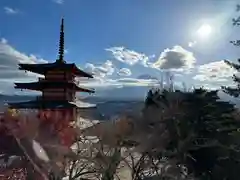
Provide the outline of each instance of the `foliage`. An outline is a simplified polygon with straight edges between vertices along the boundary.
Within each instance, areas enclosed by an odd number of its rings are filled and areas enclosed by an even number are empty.
[[[236,73],[232,78],[234,82],[236,85],[236,87],[224,87],[224,86],[222,87],[223,91],[230,95],[235,97],[239,97],[240,93],[240,79],[237,75]],[[227,60],[225,60],[225,63],[234,69],[238,72],[240,72],[240,60],[239,58],[237,63],[234,63]],[[233,26],[240,26],[240,16],[237,17],[232,19],[232,22]],[[229,42],[231,43],[235,46],[239,47],[240,45],[240,40],[233,40]],[[240,5],[237,5],[236,7],[236,11],[239,12],[240,10]]]
[[[99,136],[95,139],[90,139],[82,133],[80,137],[76,138],[76,143],[71,147],[74,153],[70,154],[61,141],[64,137],[58,135],[62,125],[50,121],[44,121],[44,123],[33,117],[25,117],[13,112],[7,113],[5,115],[4,127],[8,128],[10,135],[14,137],[16,146],[19,151],[5,151],[11,155],[16,155],[18,152],[20,157],[24,157],[23,162],[30,162],[30,168],[36,170],[40,174],[46,175],[48,179],[57,180],[61,178],[54,175],[62,173],[54,168],[64,168],[65,174],[69,180],[86,179],[99,179],[104,180],[123,179],[123,175],[126,174],[129,180],[166,179],[171,180],[175,179],[182,180],[204,179],[219,180],[237,180],[240,169],[239,161],[240,139],[240,134],[238,130],[240,126],[238,113],[232,104],[220,100],[216,91],[209,91],[202,89],[196,89],[191,92],[175,91],[173,89],[165,90],[149,90],[145,103],[145,106],[140,115],[136,117],[122,118],[121,122],[125,122],[127,124],[117,123],[111,123],[114,125],[123,127],[126,132],[121,136],[116,136],[116,132],[109,131],[110,134],[106,134],[103,136],[111,136],[117,143],[110,144]],[[39,142],[47,154],[51,162],[46,162],[40,161],[28,150],[28,140],[33,140]],[[29,169],[25,168],[28,175],[32,173]],[[107,128],[118,129],[108,124]],[[107,132],[102,129],[98,132]],[[46,171],[46,168],[53,171]],[[69,135],[65,131],[64,135]],[[27,138],[27,142],[22,140]]]
[[[232,19],[232,22],[233,26],[240,26],[240,16],[236,16],[238,17]],[[240,46],[240,40],[234,40],[229,42],[236,46]],[[240,12],[240,5],[238,5],[240,4],[236,5],[236,12]]]
[[[78,147],[79,158],[75,161],[71,162],[69,179],[85,178],[96,179],[107,179],[122,178],[121,173],[128,169],[130,172],[127,179],[137,180],[142,179],[177,179],[181,180],[206,179],[220,180],[225,179],[238,179],[237,173],[240,168],[238,164],[239,136],[239,122],[236,115],[236,110],[232,104],[220,101],[216,91],[209,91],[202,89],[196,89],[192,92],[185,92],[169,90],[150,90],[145,102],[145,106],[140,117],[132,117],[133,128],[130,135],[121,137],[122,143],[121,147],[117,146],[106,148],[106,142],[100,141],[90,144],[85,141],[81,140],[82,145]],[[82,147],[88,145],[87,151]],[[85,152],[91,153],[87,156]],[[125,146],[127,144],[131,146]]]
[[[234,97],[239,97],[240,93],[240,79],[235,73],[232,78],[234,82],[235,82],[237,86],[235,87],[227,87],[223,86],[222,88],[224,92]],[[225,63],[233,68],[239,72],[240,72],[240,64],[238,64],[231,62],[227,60],[225,60]],[[238,63],[240,63],[240,59],[238,59]]]
[[[239,122],[232,115],[235,111],[234,106],[227,102],[220,101],[216,91],[207,91],[203,89],[196,89],[192,92],[183,92],[179,91],[171,92],[165,90],[161,91],[159,90],[154,92],[150,91],[146,99],[146,106],[144,110],[144,114],[147,114],[147,120],[144,126],[150,126],[154,129],[159,132],[158,140],[164,147],[159,147],[159,144],[153,143],[151,149],[155,149],[156,155],[173,159],[179,164],[186,166],[189,172],[202,179],[238,179],[237,174],[233,172],[233,169],[240,170],[240,166],[238,164],[240,154],[238,152],[240,147],[238,141],[239,134],[238,130],[239,126]],[[165,130],[166,137],[162,139],[161,136]],[[162,140],[166,143],[161,142]]]
[[[66,136],[71,136],[75,131],[71,125],[63,121],[57,125],[50,120],[54,119],[48,119],[49,121],[43,120],[45,119],[40,119],[33,113],[24,114],[20,112],[13,110],[7,110],[1,118],[0,130],[1,136],[0,140],[1,142],[0,152],[1,156],[5,159],[7,164],[10,158],[14,157],[18,157],[19,160],[11,163],[11,165],[13,168],[18,164],[18,168],[22,168],[27,171],[28,179],[32,174],[32,179],[37,177],[38,175],[44,179],[59,179],[62,175],[62,171],[64,168],[65,161],[70,158],[71,150],[66,144]],[[70,133],[66,132],[66,128],[71,128],[72,130]],[[8,168],[10,168],[8,164]]]
[[[80,178],[97,179],[113,179],[115,175],[118,164],[119,164],[121,155],[120,154],[119,148],[116,148],[104,147],[103,143],[97,139],[90,139],[82,135],[74,145],[73,148],[76,153],[78,157],[79,158],[72,161],[69,161],[69,165],[68,165],[66,170],[67,174],[69,180],[75,180]]]

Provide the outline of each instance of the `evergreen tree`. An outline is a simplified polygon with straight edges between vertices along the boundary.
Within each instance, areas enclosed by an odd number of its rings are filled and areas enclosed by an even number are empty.
[[[227,102],[220,101],[216,91],[207,91],[203,89],[196,89],[192,92],[183,92],[179,91],[175,92],[164,91],[160,91],[152,97],[152,102],[158,105],[158,111],[166,112],[169,110],[170,116],[165,117],[164,121],[169,134],[169,142],[166,148],[165,156],[171,159],[176,159],[179,164],[186,165],[190,173],[194,173],[196,177],[206,180],[208,179],[219,180],[237,180],[240,169],[239,161],[240,157],[239,148],[240,150],[240,135],[238,131],[240,127],[239,122],[235,120],[232,115],[235,111],[234,105]],[[157,107],[152,104],[146,104],[145,112],[150,107]],[[178,110],[170,109],[178,102]],[[151,126],[156,128],[158,121],[154,126],[152,121]],[[154,148],[155,150],[158,146],[156,143]],[[162,143],[159,135],[159,143]],[[162,118],[160,123],[163,123]]]
[[[236,86],[237,87],[222,87],[223,91],[228,94],[235,97],[239,97],[240,93],[240,77],[236,76],[238,75],[233,75],[233,81],[235,82]],[[239,58],[237,63],[234,63],[227,60],[225,60],[225,63],[236,70],[236,71],[240,72],[240,60]],[[232,21],[233,26],[240,26],[240,16],[236,17],[238,18],[233,18]],[[231,43],[235,46],[239,47],[240,45],[240,40],[233,40],[229,42]],[[236,11],[239,12],[240,10],[240,5],[237,5]]]
[[[233,77],[234,78],[232,78],[236,85],[236,87],[227,87],[223,86],[222,88],[224,92],[234,97],[239,97],[240,93],[240,77],[238,77],[238,76],[234,74]],[[239,64],[234,63],[227,60],[225,60],[226,65],[227,64],[239,72],[240,72],[240,59],[238,59],[238,62]]]

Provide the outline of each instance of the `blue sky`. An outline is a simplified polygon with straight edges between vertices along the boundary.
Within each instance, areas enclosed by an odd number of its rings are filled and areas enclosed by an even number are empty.
[[[159,78],[164,70],[173,73],[176,84],[186,83],[188,87],[202,85],[215,88],[221,85],[229,85],[231,76],[234,71],[226,66],[221,60],[230,59],[234,61],[240,54],[238,49],[232,46],[229,41],[236,38],[238,30],[231,25],[231,19],[236,16],[235,8],[237,1],[202,0],[198,1],[192,0],[100,0],[17,0],[0,0],[0,36],[1,40],[0,47],[0,68],[4,69],[0,75],[0,83],[8,83],[8,85],[0,87],[2,92],[12,92],[12,82],[34,78],[33,74],[23,74],[14,71],[18,62],[29,62],[33,63],[44,62],[52,62],[56,60],[59,34],[60,19],[63,15],[65,19],[65,36],[66,52],[65,56],[67,61],[76,63],[81,68],[95,73],[96,80],[90,83],[84,82],[84,85],[97,88],[109,88],[129,86],[151,86],[156,83],[155,77]],[[202,25],[209,25],[212,30],[210,34],[196,34]]]

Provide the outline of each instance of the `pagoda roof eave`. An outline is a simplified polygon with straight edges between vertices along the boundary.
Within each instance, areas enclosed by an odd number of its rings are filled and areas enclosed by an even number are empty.
[[[77,102],[73,102],[64,100],[50,100],[35,100],[31,101],[22,102],[12,103],[8,103],[9,108],[16,109],[63,109],[74,108],[83,109],[96,108],[96,106],[95,104],[85,105],[81,103]]]
[[[46,81],[41,81],[43,82],[39,82],[23,83],[14,83],[16,89],[25,89],[36,90],[38,91],[43,89],[52,88],[64,88],[68,87],[69,89],[73,89],[77,91],[92,93],[95,93],[95,90],[93,89],[89,89],[84,87],[80,87],[73,82],[55,82],[57,81],[52,82]]]
[[[53,62],[55,63],[51,63],[35,64],[28,64],[20,63],[19,65],[19,69],[22,70],[31,71],[31,72],[43,75],[48,71],[59,70],[68,71],[72,71],[75,76],[85,77],[89,78],[93,78],[93,75],[89,73],[85,72],[77,67],[75,63],[67,64],[69,63],[63,63]]]
[[[73,64],[75,70],[75,74],[79,76],[82,74],[84,74],[84,77],[93,78],[95,78],[92,76],[94,75],[88,72],[86,72],[78,68],[74,62],[74,66]]]

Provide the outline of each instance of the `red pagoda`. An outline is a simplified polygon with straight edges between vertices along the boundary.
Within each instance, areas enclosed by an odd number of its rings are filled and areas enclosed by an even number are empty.
[[[27,121],[27,116],[23,119],[19,116],[17,116],[7,113],[2,117],[0,117],[0,160],[3,156],[8,163],[9,157],[17,157],[15,161],[3,167],[0,161],[0,179],[0,180],[11,179],[31,179],[41,180],[52,179],[44,176],[53,173],[58,176],[64,169],[65,158],[67,157],[68,150],[60,153],[59,147],[67,147],[70,151],[70,147],[74,142],[78,134],[77,128],[71,125],[71,122],[77,120],[77,109],[88,108],[89,106],[82,107],[83,103],[76,100],[76,92],[83,92],[94,93],[94,90],[81,87],[79,87],[75,79],[76,77],[89,78],[93,78],[92,75],[81,70],[73,63],[72,64],[64,62],[64,21],[62,18],[60,37],[58,58],[54,63],[38,64],[19,64],[19,69],[39,74],[46,78],[39,78],[38,82],[22,83],[15,83],[15,88],[41,91],[42,95],[31,101],[14,103],[9,103],[9,109],[36,109],[38,112],[38,118],[35,119],[31,116],[31,121]],[[40,159],[37,154],[42,153],[44,150],[52,162],[48,163]],[[42,148],[34,149],[33,140],[39,144]],[[39,126],[32,126],[35,122],[39,122]],[[60,161],[64,165],[58,165]],[[59,168],[59,171],[52,171]]]
[[[82,107],[80,102],[76,100],[76,92],[83,92],[94,93],[94,90],[81,87],[78,86],[75,77],[94,78],[91,74],[85,72],[80,69],[73,63],[67,63],[64,59],[64,19],[62,19],[61,26],[58,59],[54,63],[40,64],[19,64],[19,69],[22,70],[29,71],[45,76],[45,78],[39,78],[38,82],[22,83],[15,83],[15,88],[22,89],[26,89],[40,91],[42,92],[42,96],[37,97],[36,100],[25,102],[11,103],[9,104],[10,108],[19,109],[36,109],[40,111],[40,115],[46,112],[52,112],[48,114],[54,115],[61,113],[61,118],[66,118],[75,121],[77,117],[77,109]]]

